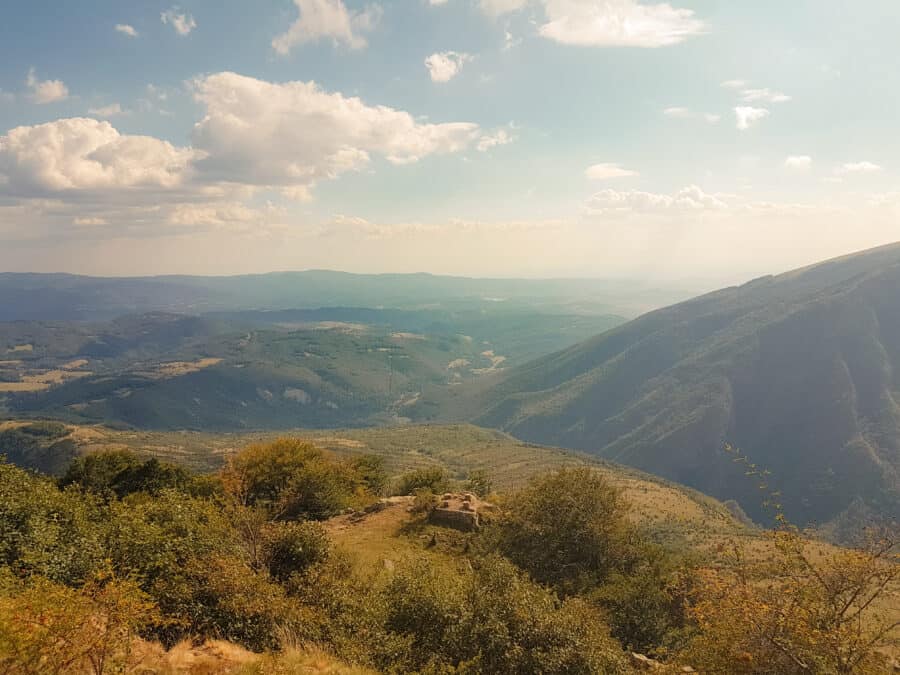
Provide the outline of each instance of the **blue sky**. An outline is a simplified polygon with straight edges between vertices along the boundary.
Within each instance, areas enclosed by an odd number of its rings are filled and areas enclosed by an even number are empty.
[[[893,0],[757,2],[678,0],[669,4],[631,0],[263,0],[255,2],[30,2],[7,8],[0,41],[0,269],[108,274],[229,273],[318,267],[363,271],[421,271],[492,276],[575,276],[736,281],[900,238],[897,135],[900,5]]]

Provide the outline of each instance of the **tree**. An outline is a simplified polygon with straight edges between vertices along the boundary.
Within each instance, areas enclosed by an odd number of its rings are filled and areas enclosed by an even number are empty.
[[[804,539],[796,529],[785,526],[771,533],[771,558],[755,561],[739,546],[734,549],[729,568],[702,571],[691,612],[700,630],[681,658],[702,671],[717,672],[724,668],[739,674],[772,673],[882,673],[886,667],[876,650],[900,643],[900,621],[886,614],[880,605],[888,599],[891,587],[900,577],[895,539],[873,539],[865,548],[826,550]]]
[[[716,569],[701,570],[690,611],[700,630],[680,658],[703,671],[748,674],[776,672],[788,674],[817,673],[840,674],[885,672],[886,666],[877,652],[884,647],[900,645],[900,620],[884,609],[891,601],[892,588],[900,579],[900,538],[896,531],[870,532],[863,543],[855,548],[834,548],[805,539],[799,529],[788,522],[781,510],[778,493],[768,493],[766,504],[774,510],[776,525],[769,534],[768,556],[755,556],[740,544],[732,544],[728,564]],[[727,447],[762,491],[768,491],[767,472],[757,467],[735,448]]]
[[[323,520],[337,514],[358,497],[356,489],[363,480],[350,463],[337,460],[323,450],[305,441],[285,438],[272,443],[251,445],[233,458],[221,473],[224,490],[234,501],[249,506],[259,506],[265,508],[273,519],[308,519]]]
[[[498,537],[500,550],[516,564],[530,573],[535,580],[555,587],[565,594],[572,594],[595,588],[615,569],[625,569],[634,561],[634,543],[638,535],[627,519],[628,507],[619,490],[609,484],[604,477],[588,467],[563,469],[534,479],[527,487],[505,500],[504,513],[499,523]]]
[[[135,454],[127,450],[106,450],[75,458],[59,482],[61,487],[76,485],[83,489],[109,498],[114,497],[122,498],[137,492],[147,492],[155,495],[165,488],[185,489],[191,481],[191,476],[185,469],[176,465],[153,458],[142,460]]]

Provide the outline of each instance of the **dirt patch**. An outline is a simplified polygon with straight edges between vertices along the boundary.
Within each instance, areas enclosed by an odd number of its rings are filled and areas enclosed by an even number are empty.
[[[221,358],[203,358],[195,361],[178,361],[159,364],[155,371],[151,371],[148,375],[161,379],[168,379],[182,376],[197,372],[223,362]]]

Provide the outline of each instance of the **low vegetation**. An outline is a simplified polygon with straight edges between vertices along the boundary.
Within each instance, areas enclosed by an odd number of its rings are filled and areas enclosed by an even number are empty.
[[[885,664],[880,653],[896,639],[896,625],[877,611],[898,577],[893,542],[881,539],[857,550],[835,550],[829,558],[813,555],[797,532],[785,526],[772,535],[774,546],[766,560],[742,558],[740,542],[719,556],[699,558],[663,544],[643,520],[633,518],[626,494],[597,469],[581,465],[540,474],[521,488],[491,495],[498,503],[479,531],[468,533],[440,529],[410,509],[412,498],[380,499],[384,491],[414,491],[421,496],[451,488],[493,493],[491,476],[482,471],[458,478],[433,469],[417,469],[391,482],[380,458],[363,454],[338,456],[306,440],[283,439],[247,446],[213,475],[197,475],[177,466],[118,450],[78,457],[57,480],[0,463],[0,673],[211,672],[179,669],[177,659],[218,660],[218,672],[244,673],[297,672],[318,659],[334,672],[507,673],[629,673],[632,650],[648,654],[673,668],[686,664],[707,672],[763,673],[774,664],[784,673],[875,672]],[[373,527],[382,512],[399,514],[388,537],[409,555],[380,559],[374,551],[345,545],[351,532]],[[40,427],[31,432],[55,438],[60,430]]]

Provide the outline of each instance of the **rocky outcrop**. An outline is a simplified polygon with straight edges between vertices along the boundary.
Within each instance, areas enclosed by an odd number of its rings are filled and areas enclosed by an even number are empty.
[[[479,529],[481,524],[479,510],[482,504],[475,495],[468,493],[457,494],[447,493],[440,497],[437,505],[429,514],[430,523],[447,527],[451,527],[465,531],[473,531]]]

